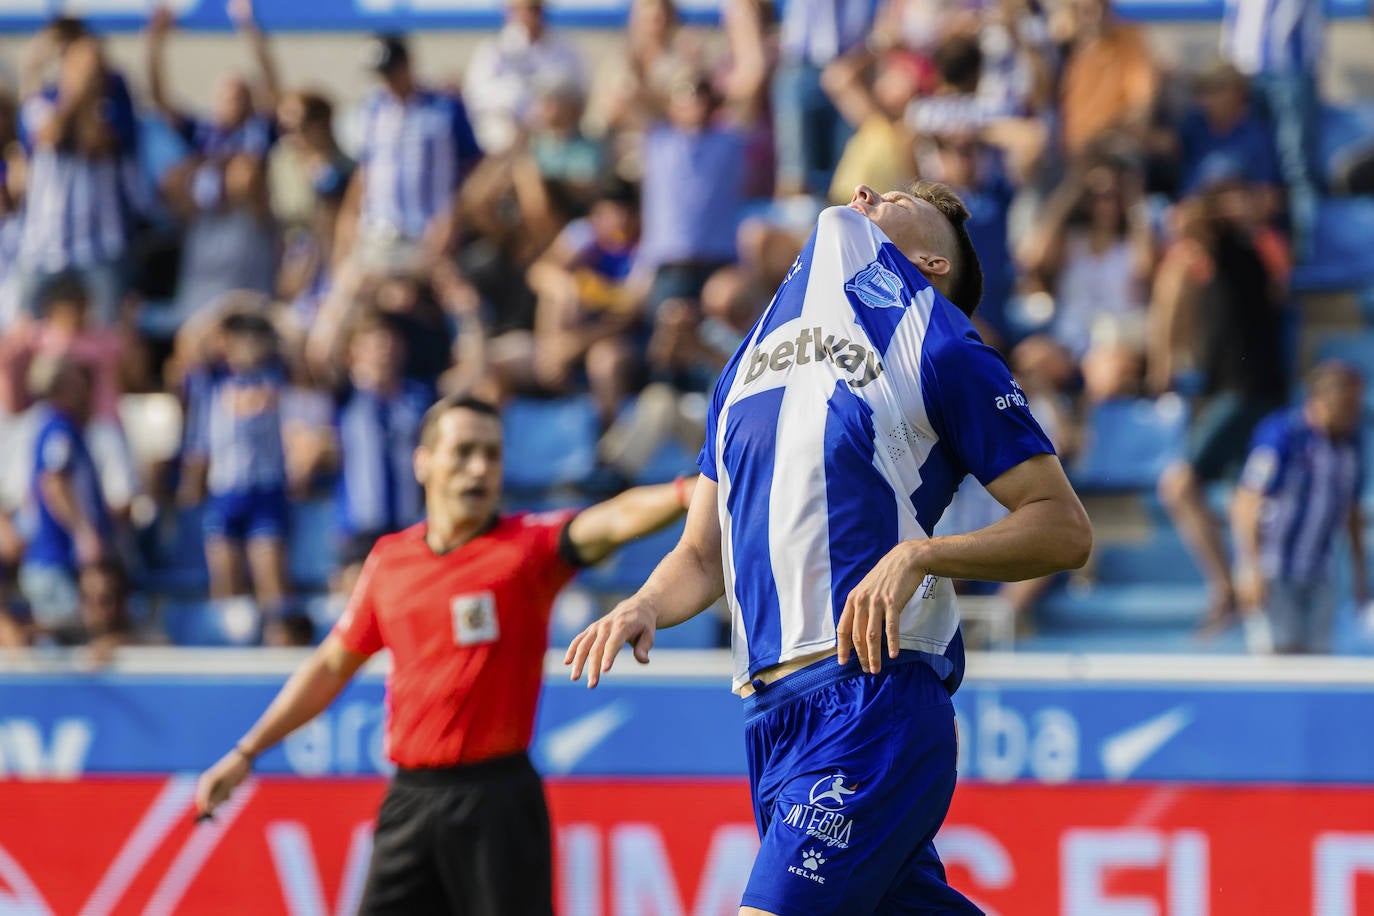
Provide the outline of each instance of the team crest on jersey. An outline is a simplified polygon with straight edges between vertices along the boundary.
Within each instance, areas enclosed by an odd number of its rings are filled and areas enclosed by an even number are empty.
[[[900,276],[875,260],[859,271],[845,286],[846,291],[852,293],[862,304],[871,308],[902,308],[906,306],[902,294],[903,285]]]

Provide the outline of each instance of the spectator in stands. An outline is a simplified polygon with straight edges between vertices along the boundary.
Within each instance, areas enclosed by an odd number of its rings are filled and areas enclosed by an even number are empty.
[[[1284,402],[1289,385],[1284,349],[1285,313],[1280,286],[1255,240],[1248,187],[1232,184],[1211,187],[1201,196],[1176,206],[1176,241],[1163,258],[1155,278],[1151,305],[1149,369],[1150,388],[1163,392],[1195,375],[1204,398],[1195,410],[1185,457],[1167,469],[1158,483],[1161,500],[1204,574],[1212,594],[1202,628],[1210,633],[1230,625],[1235,619],[1235,592],[1217,521],[1206,504],[1203,485],[1229,476],[1243,461],[1247,444],[1257,422]]]
[[[38,291],[51,275],[68,270],[79,271],[90,293],[94,320],[105,325],[113,321],[125,294],[127,279],[123,258],[129,242],[128,229],[133,209],[144,197],[134,158],[137,126],[132,102],[122,76],[107,66],[100,44],[77,19],[60,18],[33,38],[28,53],[28,84],[41,84],[41,72],[54,57],[58,60],[59,78],[24,101],[20,127],[28,162],[24,194],[26,200],[23,233],[17,260],[20,275],[20,302],[30,313],[36,308]]]
[[[266,157],[277,136],[275,113],[280,91],[276,65],[267,41],[255,20],[251,0],[232,0],[228,5],[229,14],[249,46],[258,68],[260,81],[257,96],[248,80],[236,74],[223,74],[216,87],[214,104],[206,118],[191,114],[180,108],[169,98],[164,63],[167,37],[175,27],[175,15],[168,7],[158,7],[150,18],[146,41],[149,97],[154,107],[184,137],[196,156],[211,160],[224,160],[239,154],[247,154],[261,159]]]
[[[1288,193],[1288,210],[1295,249],[1301,258],[1309,254],[1322,182],[1318,161],[1318,71],[1325,44],[1325,17],[1320,0],[1234,0],[1225,4],[1221,38],[1221,54],[1250,80],[1274,131],[1280,168]]]
[[[163,198],[185,227],[173,313],[176,327],[225,294],[240,289],[271,295],[275,287],[278,256],[277,226],[272,218],[264,159],[254,153],[240,152],[225,158],[192,157],[165,172],[162,183]]]
[[[1049,37],[1048,23],[1040,4],[1031,0],[998,0],[985,13],[978,33],[983,63],[977,92],[989,109],[1017,116],[1040,115],[1053,104],[1053,75],[1057,69],[1057,56]]]
[[[506,23],[498,34],[484,40],[476,49],[467,69],[464,94],[480,146],[489,156],[509,151],[528,128],[537,86],[569,83],[581,90],[585,85],[582,61],[576,48],[547,29],[543,0],[506,0]]]
[[[774,27],[776,16],[773,0],[726,0],[721,9],[722,26],[726,43],[726,56],[712,73],[718,95],[729,100],[739,113],[737,118],[746,128],[746,157],[748,165],[744,182],[744,193],[747,199],[768,199],[774,195],[776,147],[769,96],[771,75],[777,63],[778,51]]]
[[[1072,0],[1064,7],[1070,18],[1069,46],[1060,85],[1061,138],[1064,150],[1072,159],[1083,154],[1093,142],[1110,132],[1122,132],[1142,144],[1149,126],[1158,85],[1158,75],[1145,34],[1140,27],[1123,22],[1113,13],[1110,0]]]
[[[660,322],[648,347],[648,357],[660,376],[676,380],[652,382],[638,394],[632,410],[618,418],[598,443],[601,464],[623,480],[636,480],[662,444],[673,440],[694,456],[704,440],[706,396],[723,367],[740,346],[768,302],[769,295],[743,266],[728,266],[714,273],[702,289],[700,318],[686,313],[679,318]],[[670,305],[664,312],[670,315],[676,310]]]
[[[322,206],[328,206],[331,216],[336,216],[356,164],[340,149],[334,134],[334,106],[328,96],[314,89],[285,92],[278,106],[276,117],[281,140],[272,151],[268,181],[274,217],[288,226],[319,231],[317,215]],[[328,242],[333,238],[331,220]]]
[[[74,361],[59,357],[42,357],[30,369],[31,388],[39,399],[31,478],[23,528],[29,536],[19,571],[20,589],[30,609],[35,630],[43,634],[64,632],[80,626],[78,579],[80,569],[114,555],[114,525],[104,499],[96,466],[86,445],[84,431],[92,410],[92,381],[89,370]]]
[[[914,136],[903,119],[907,108],[921,87],[924,64],[915,55],[903,50],[889,50],[879,57],[863,48],[835,59],[822,71],[822,86],[843,118],[854,129],[835,168],[828,194],[831,203],[842,204],[851,200],[854,186],[867,182],[877,187],[891,188],[908,186],[916,175]]]
[[[642,178],[642,139],[647,126],[642,99],[647,95],[665,95],[674,76],[688,65],[701,63],[700,45],[681,24],[679,11],[672,0],[636,0],[630,5],[625,46],[618,54],[609,54],[595,70],[588,102],[587,120],[593,131],[606,139],[613,172],[631,180]]]
[[[199,348],[202,362],[187,378],[187,414],[182,493],[182,504],[196,504],[206,491],[204,525],[211,598],[224,599],[247,592],[250,579],[259,609],[271,618],[282,614],[288,593],[286,556],[288,465],[283,438],[282,400],[289,384],[275,328],[261,313],[231,305]]]
[[[97,666],[108,664],[118,647],[136,642],[133,624],[129,612],[130,589],[127,575],[122,564],[114,558],[106,557],[95,563],[84,566],[81,570],[78,579],[80,630],[75,639],[88,647],[90,660]]]
[[[852,130],[822,88],[821,75],[827,65],[866,42],[874,24],[876,4],[849,0],[793,0],[783,6],[781,29],[781,58],[772,82],[772,102],[777,154],[777,193],[784,196],[802,194],[824,197],[830,186],[831,174],[839,162]]]
[[[19,282],[22,273],[15,268],[22,241],[23,221],[22,204],[24,183],[27,170],[22,147],[18,140],[18,103],[7,87],[0,87],[0,333],[19,316],[21,308]]]
[[[660,119],[645,135],[642,254],[655,271],[649,302],[651,320],[659,305],[670,299],[696,300],[711,273],[735,259],[735,230],[743,191],[745,134],[739,118],[747,114],[744,109],[717,98],[713,87],[701,72],[689,69],[679,74],[658,114]]]
[[[1143,375],[1147,317],[1148,285],[1154,266],[1153,231],[1143,197],[1140,175],[1122,163],[1105,160],[1074,169],[1051,197],[1034,228],[1025,238],[1018,258],[1035,283],[1054,297],[1054,315],[1048,333],[1034,335],[1018,345],[1012,357],[1019,374],[1034,375],[1060,391],[1076,387],[1080,376],[1088,400],[1099,401],[1136,392]]]
[[[977,132],[952,125],[922,137],[916,149],[920,175],[950,185],[959,195],[971,215],[965,225],[983,268],[983,298],[973,319],[987,342],[1000,347],[1009,347],[1019,341],[1007,315],[1007,302],[1015,288],[1016,276],[1009,234],[1010,211],[1016,192],[1015,181],[1021,176],[1010,168],[1011,155],[1004,155],[997,141],[1003,139],[994,125]]]
[[[40,320],[20,322],[0,340],[0,413],[18,415],[32,405],[27,379],[34,362],[46,358],[62,358],[85,369],[93,384],[91,417],[83,431],[99,473],[106,504],[118,513],[126,512],[139,483],[119,416],[119,401],[130,369],[128,332],[121,328],[93,326],[89,316],[89,296],[79,274],[70,272],[53,276],[40,292]]]
[[[946,133],[955,128],[978,130],[995,119],[1010,115],[1010,111],[990,107],[987,100],[978,92],[983,70],[983,55],[977,35],[956,32],[938,45],[932,57],[934,88],[928,94],[914,100],[906,113],[907,124],[919,135]]]
[[[17,649],[28,645],[30,635],[27,615],[18,603],[17,572],[25,547],[10,509],[0,507],[0,649]]]
[[[608,180],[586,218],[569,224],[546,253],[529,270],[529,284],[539,297],[535,328],[532,368],[538,387],[552,393],[568,393],[580,371],[586,373],[586,382],[598,404],[604,424],[609,426],[628,394],[641,360],[636,356],[633,333],[642,323],[646,285],[635,271],[639,240],[639,196],[636,187],[621,179]]]
[[[275,147],[268,169],[268,189],[273,212],[283,230],[282,256],[276,279],[276,290],[279,300],[289,303],[300,327],[311,326],[332,281],[331,264],[341,207],[356,164],[340,150],[333,132],[333,105],[327,97],[314,91],[287,92],[277,109],[281,140]]]
[[[460,98],[420,87],[414,75],[407,43],[398,35],[377,36],[369,48],[369,64],[384,83],[365,103],[359,166],[352,181],[338,239],[340,253],[353,253],[363,271],[385,274],[420,268],[451,249],[456,240],[458,194],[463,180],[482,155]]]
[[[1348,534],[1355,605],[1362,608],[1369,596],[1363,520],[1359,498],[1364,469],[1359,439],[1364,381],[1353,368],[1337,361],[1317,365],[1309,375],[1307,396],[1300,407],[1285,409],[1266,418],[1257,428],[1230,511],[1236,556],[1235,587],[1252,651],[1324,653],[1331,651],[1335,601],[1330,548],[1343,528]]]
[[[336,582],[351,585],[362,562],[378,538],[416,523],[423,513],[422,497],[411,467],[422,418],[435,397],[433,386],[404,376],[405,350],[404,330],[392,314],[367,309],[358,315],[350,332],[348,374],[338,394],[335,427],[339,470],[336,494],[339,521],[345,537],[341,552],[341,572]]]
[[[1230,64],[1219,63],[1206,68],[1196,79],[1196,104],[1187,114],[1179,129],[1181,190],[1187,195],[1197,193],[1210,177],[1223,171],[1241,176],[1249,183],[1268,188],[1277,188],[1281,183],[1278,163],[1271,133],[1267,126],[1250,108],[1248,80]]]
[[[603,147],[581,132],[580,123],[583,111],[582,88],[570,79],[564,77],[552,82],[536,83],[533,107],[530,118],[528,148],[558,207],[565,212],[583,212],[594,196],[604,165]]]

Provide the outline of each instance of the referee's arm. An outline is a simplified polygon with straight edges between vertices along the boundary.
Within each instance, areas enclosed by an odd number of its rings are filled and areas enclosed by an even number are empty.
[[[331,633],[291,677],[261,717],[232,750],[201,776],[196,790],[196,807],[204,815],[211,814],[249,774],[255,758],[325,710],[367,659],[368,655],[347,649],[336,634]]]
[[[695,478],[682,478],[672,483],[631,488],[610,499],[583,510],[569,522],[564,532],[563,552],[567,561],[576,566],[594,565],[628,542],[662,529],[681,517],[690,503],[697,482]]]

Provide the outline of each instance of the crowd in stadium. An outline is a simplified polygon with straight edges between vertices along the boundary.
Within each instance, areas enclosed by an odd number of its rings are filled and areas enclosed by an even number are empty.
[[[284,85],[249,2],[230,8],[255,65],[251,76],[223,75],[211,98],[184,98],[163,65],[176,25],[167,11],[147,22],[145,72],[119,73],[81,21],[59,18],[30,41],[0,99],[0,409],[6,420],[0,471],[0,644],[159,641],[157,615],[146,610],[192,506],[211,599],[252,595],[254,642],[307,645],[316,638],[287,545],[326,543],[335,569],[327,588],[344,596],[373,541],[418,519],[422,509],[410,465],[422,413],[437,394],[463,392],[492,400],[585,398],[601,428],[597,465],[576,484],[590,498],[640,481],[665,439],[694,455],[704,431],[705,395],[796,258],[821,206],[847,202],[860,182],[884,191],[923,177],[949,183],[963,198],[986,282],[976,324],[1001,352],[1067,464],[1092,440],[1095,408],[1124,398],[1198,397],[1191,445],[1160,481],[1160,498],[1209,576],[1211,625],[1230,623],[1238,600],[1203,486],[1236,471],[1258,421],[1294,398],[1298,374],[1290,275],[1310,249],[1323,182],[1315,163],[1316,74],[1323,26],[1319,4],[1305,2],[1291,41],[1278,47],[1248,18],[1264,4],[1229,3],[1215,60],[1192,72],[1163,69],[1141,27],[1118,18],[1107,0],[886,0],[882,3],[790,0],[780,16],[768,0],[724,0],[718,29],[683,25],[671,0],[636,0],[616,53],[592,61],[547,21],[541,0],[508,0],[505,25],[466,60],[461,85],[426,85],[404,35],[358,41],[376,89],[356,107],[321,85]],[[1047,583],[1019,583],[1004,594],[1028,616]],[[329,501],[304,540],[298,506]],[[952,513],[966,521],[986,511],[975,504]]]

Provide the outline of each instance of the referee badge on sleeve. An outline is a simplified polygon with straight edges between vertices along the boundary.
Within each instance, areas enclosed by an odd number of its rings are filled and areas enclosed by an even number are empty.
[[[495,642],[499,636],[499,629],[493,592],[483,592],[456,596],[451,599],[451,610],[455,643],[460,646],[469,646]]]

